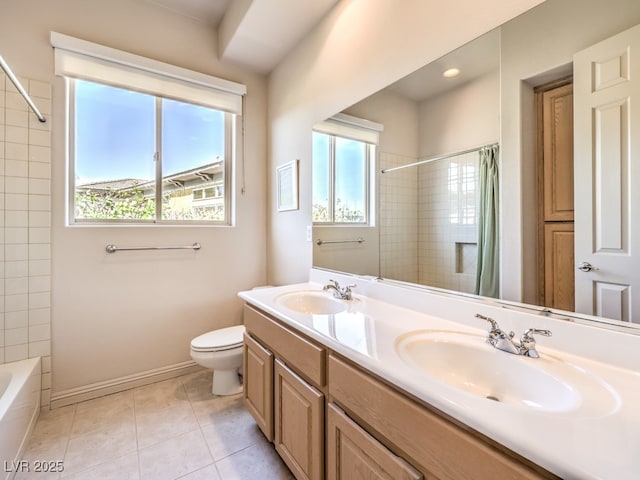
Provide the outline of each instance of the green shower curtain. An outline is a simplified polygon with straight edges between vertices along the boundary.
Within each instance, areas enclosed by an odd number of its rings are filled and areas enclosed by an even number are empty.
[[[475,293],[479,295],[498,298],[499,294],[499,237],[498,186],[498,146],[494,145],[480,150],[480,168],[479,175],[480,191],[479,206],[477,262]]]

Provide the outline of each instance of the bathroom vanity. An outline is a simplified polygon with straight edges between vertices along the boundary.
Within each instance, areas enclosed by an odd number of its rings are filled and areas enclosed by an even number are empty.
[[[373,280],[357,279],[352,300],[338,300],[322,288],[328,281],[327,272],[314,271],[310,283],[242,292],[246,332],[244,346],[244,402],[257,424],[298,479],[347,478],[441,479],[636,478],[640,471],[637,455],[640,435],[633,427],[638,415],[632,407],[640,400],[640,379],[631,357],[616,365],[582,357],[560,350],[569,331],[584,344],[590,343],[581,326],[444,295],[389,287]],[[506,329],[544,328],[553,331],[553,337],[539,339],[540,358],[519,357],[493,348],[485,342],[487,327],[474,313],[492,317]],[[622,343],[638,340],[624,337]],[[353,282],[348,276],[338,281]]]

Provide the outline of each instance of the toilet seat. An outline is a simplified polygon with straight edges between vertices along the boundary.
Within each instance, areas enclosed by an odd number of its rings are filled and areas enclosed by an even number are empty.
[[[215,352],[229,350],[236,348],[241,347],[243,343],[243,335],[245,331],[244,325],[239,325],[216,330],[205,333],[195,338],[191,342],[191,350],[198,352]]]

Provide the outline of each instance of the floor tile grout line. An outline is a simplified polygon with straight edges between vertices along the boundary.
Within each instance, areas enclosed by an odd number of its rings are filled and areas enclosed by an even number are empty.
[[[134,417],[134,424],[136,443],[136,451],[137,465],[138,479],[142,479],[142,473],[140,463],[140,450],[138,434],[138,422],[136,406],[136,398],[135,394],[136,390],[135,387],[132,392],[133,413]]]
[[[191,396],[189,394],[185,385],[185,380],[187,376],[181,378],[181,384],[184,390],[190,406],[191,410],[198,425],[198,429],[204,441],[210,456],[212,460],[212,463],[217,472],[217,470],[215,457],[207,440],[205,434],[203,430],[203,426],[199,419],[194,407]],[[202,467],[201,469],[205,468],[211,464]],[[218,471],[218,477],[220,477],[220,473]]]
[[[73,410],[71,422],[68,433],[67,431],[65,446],[62,460],[64,464],[67,459],[68,450],[69,448],[69,444],[71,440],[71,432],[72,434],[74,424],[76,420],[77,410],[77,404],[73,405]],[[59,479],[63,478],[64,469],[62,473],[61,471],[58,476]]]

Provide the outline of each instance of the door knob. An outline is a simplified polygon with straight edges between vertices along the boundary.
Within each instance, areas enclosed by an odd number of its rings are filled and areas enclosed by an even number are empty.
[[[593,270],[599,270],[596,268],[588,262],[584,262],[584,261],[579,263],[577,268],[581,271],[584,272],[589,272]]]

